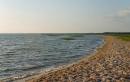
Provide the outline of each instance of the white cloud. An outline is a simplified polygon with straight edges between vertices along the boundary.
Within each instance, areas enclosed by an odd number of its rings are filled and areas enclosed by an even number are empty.
[[[128,8],[126,9],[120,10],[110,15],[105,16],[104,19],[104,23],[107,28],[108,26],[108,31],[110,28],[113,29],[113,31],[121,31],[125,32],[126,31],[130,31],[130,27],[129,29],[130,25],[130,9]]]
[[[130,16],[130,9],[127,9],[119,11],[117,15],[120,17],[126,17]]]
[[[107,18],[109,20],[113,20],[115,22],[126,23],[130,22],[130,8],[128,8],[126,9],[120,10],[114,14],[113,15],[105,16],[105,18]]]

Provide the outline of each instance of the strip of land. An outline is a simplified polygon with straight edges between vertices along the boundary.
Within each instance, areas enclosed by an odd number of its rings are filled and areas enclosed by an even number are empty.
[[[16,82],[52,82],[130,82],[130,41],[124,41],[121,39],[110,36],[106,36],[105,39],[105,43],[103,46],[103,47],[97,49],[97,52],[94,54],[83,58],[77,62],[71,65],[55,70],[49,71],[46,73],[45,73],[31,77],[23,79],[24,80],[17,80]]]

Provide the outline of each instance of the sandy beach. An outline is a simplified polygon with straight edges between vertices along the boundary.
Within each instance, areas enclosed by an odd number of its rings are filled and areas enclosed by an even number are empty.
[[[105,39],[105,44],[100,48],[98,48],[96,53],[89,56],[83,58],[75,63],[68,66],[53,70],[49,71],[45,73],[42,73],[38,75],[32,76],[31,77],[20,80],[16,80],[15,82],[130,82],[130,42],[127,42],[123,41],[111,36],[106,36]]]

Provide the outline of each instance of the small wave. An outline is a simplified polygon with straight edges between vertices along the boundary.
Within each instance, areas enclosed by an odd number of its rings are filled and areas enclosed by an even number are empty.
[[[2,56],[8,56],[17,55],[14,53],[7,53],[3,54],[0,56],[4,55]]]
[[[38,65],[36,66],[35,66],[27,68],[21,69],[21,70],[25,71],[36,70],[47,66],[43,65]]]

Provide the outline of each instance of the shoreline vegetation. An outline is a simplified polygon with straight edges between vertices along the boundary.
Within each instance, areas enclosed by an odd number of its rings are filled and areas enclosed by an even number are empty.
[[[20,80],[10,81],[11,82],[130,82],[130,35],[117,35],[107,36],[107,35],[103,38],[105,38],[105,44],[101,47],[98,48],[96,53],[93,54],[89,56],[83,58],[75,63],[64,67],[64,65],[62,68],[58,69],[51,70],[47,72],[32,76],[28,78],[25,78]],[[4,82],[3,80],[2,82]]]

